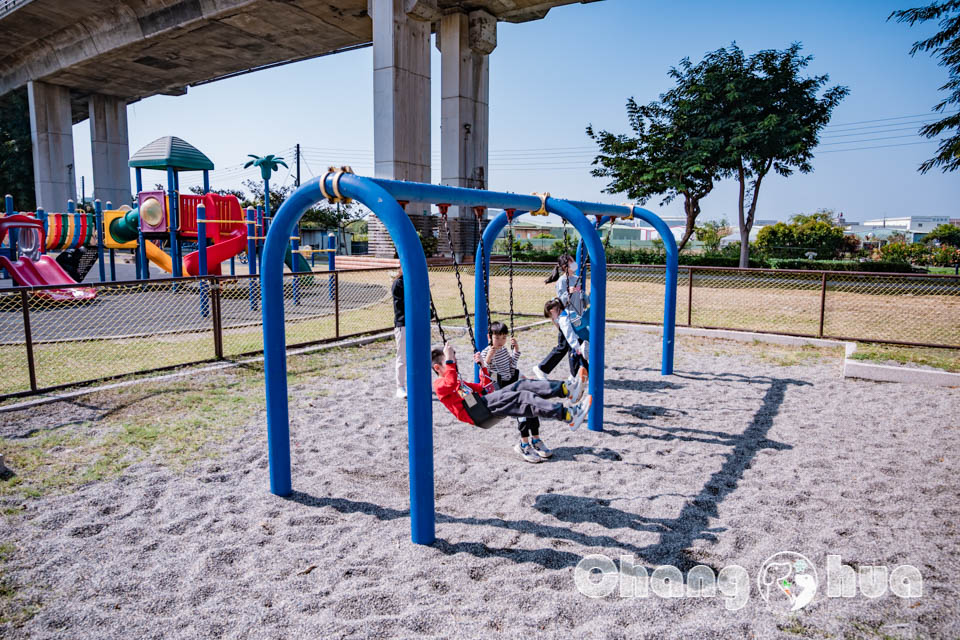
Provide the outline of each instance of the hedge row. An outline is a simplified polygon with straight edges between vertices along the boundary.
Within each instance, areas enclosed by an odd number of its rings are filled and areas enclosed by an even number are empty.
[[[866,261],[862,262],[856,261],[795,259],[771,259],[766,260],[770,268],[777,269],[809,270],[845,271],[900,273],[911,273],[915,270],[910,264],[901,262],[881,261]]]
[[[879,261],[858,261],[790,259],[751,257],[749,262],[750,267],[797,270],[858,271],[900,273],[912,273],[913,269],[910,264],[901,262]],[[665,264],[666,255],[656,251],[643,249],[630,251],[626,249],[608,248],[606,254],[608,264],[631,264],[660,265]],[[739,256],[692,254],[680,254],[679,264],[685,266],[702,266],[735,268],[739,266]],[[558,256],[556,251],[526,249],[515,253],[514,260],[522,262],[554,262]]]

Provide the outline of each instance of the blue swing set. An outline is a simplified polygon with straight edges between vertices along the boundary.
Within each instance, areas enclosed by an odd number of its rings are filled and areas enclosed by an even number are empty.
[[[268,232],[261,259],[261,287],[270,489],[277,496],[288,496],[292,493],[284,315],[284,292],[282,280],[285,252],[296,224],[307,209],[324,199],[332,202],[355,200],[367,206],[383,222],[396,247],[407,285],[405,301],[406,332],[408,439],[411,533],[413,543],[428,545],[435,541],[435,523],[430,351],[431,339],[429,281],[426,261],[417,232],[398,201],[441,203],[455,206],[497,208],[505,210],[490,222],[483,234],[483,243],[489,247],[508,222],[508,210],[514,218],[524,213],[553,213],[570,222],[579,233],[592,265],[590,272],[591,293],[589,362],[590,366],[589,392],[594,397],[589,416],[589,430],[603,431],[604,322],[606,303],[606,262],[603,246],[594,224],[585,216],[594,215],[599,223],[605,218],[640,218],[651,224],[663,239],[667,254],[661,373],[669,376],[673,371],[677,269],[677,251],[674,237],[665,223],[653,213],[635,206],[620,206],[555,199],[544,193],[532,196],[410,182],[359,177],[345,167],[303,184],[278,210]],[[486,326],[489,312],[480,279],[476,277],[474,327]],[[476,270],[489,277],[488,251],[477,255]],[[486,332],[476,332],[478,350],[486,347]]]

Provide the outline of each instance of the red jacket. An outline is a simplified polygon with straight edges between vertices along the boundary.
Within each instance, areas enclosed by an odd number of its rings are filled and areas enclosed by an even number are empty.
[[[444,366],[443,374],[433,382],[433,388],[439,399],[458,420],[470,424],[474,424],[463,405],[462,399],[472,391],[482,394],[482,385],[463,381],[459,375],[456,363],[449,363]]]

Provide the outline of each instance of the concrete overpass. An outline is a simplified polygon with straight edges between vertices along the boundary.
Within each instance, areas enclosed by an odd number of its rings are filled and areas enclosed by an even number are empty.
[[[444,184],[482,188],[487,187],[489,56],[496,47],[497,21],[523,22],[542,18],[555,6],[599,0],[69,0],[0,0],[0,94],[28,85],[37,206],[59,210],[75,192],[71,125],[90,117],[95,197],[123,203],[130,198],[126,104],[155,94],[181,95],[194,85],[273,66],[373,45],[375,176],[429,182],[430,178],[430,35],[435,32],[441,53],[442,132],[441,177]],[[416,220],[424,208],[413,202],[407,208]]]

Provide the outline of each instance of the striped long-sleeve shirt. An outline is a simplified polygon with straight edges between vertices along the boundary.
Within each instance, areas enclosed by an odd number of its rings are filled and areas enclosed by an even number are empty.
[[[517,351],[512,351],[505,346],[495,352],[492,360],[488,366],[492,377],[496,380],[496,377],[492,374],[498,374],[502,379],[507,380],[511,379],[518,367],[518,362],[521,354]],[[493,346],[487,346],[481,353],[482,362],[486,363],[488,355]]]

